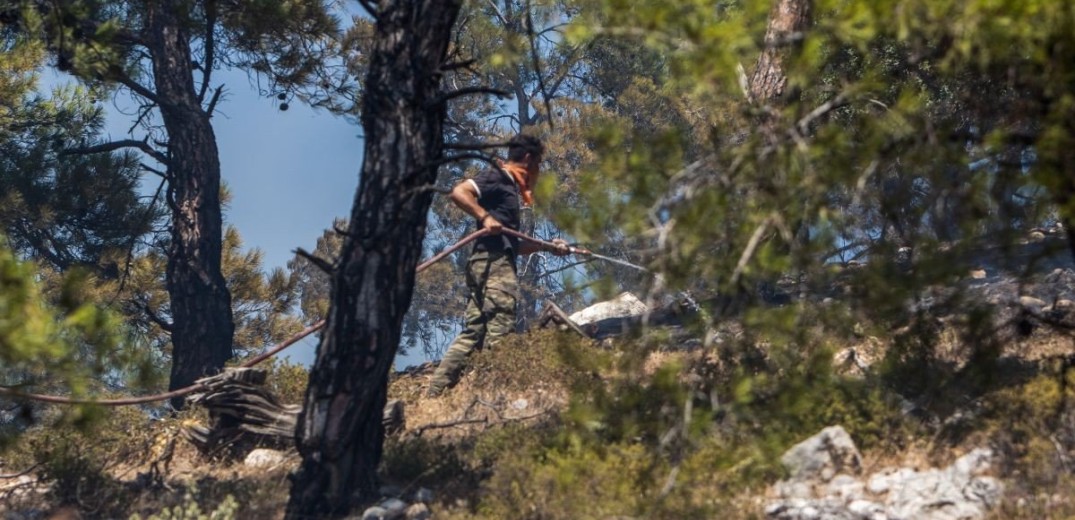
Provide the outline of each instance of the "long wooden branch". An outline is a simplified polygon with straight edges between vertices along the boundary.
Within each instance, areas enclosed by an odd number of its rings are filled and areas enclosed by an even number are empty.
[[[223,85],[219,85],[215,90],[214,94],[209,103],[206,109],[206,114],[211,117],[220,98],[222,94],[223,89]]]
[[[14,479],[28,474],[43,464],[42,462],[39,462],[22,471],[16,473],[8,474],[0,474],[0,479]]]
[[[65,155],[83,155],[112,152],[113,151],[126,148],[135,148],[147,154],[163,164],[168,164],[168,159],[164,154],[153,148],[146,142],[132,139],[126,140],[115,141],[87,147],[66,149],[62,153]]]
[[[164,103],[160,97],[153,91],[130,78],[124,74],[112,74],[110,78],[131,90],[133,92],[157,105],[163,107],[172,105],[168,103]]]
[[[144,170],[160,177],[164,180],[168,180],[169,178],[168,174],[165,172],[152,167],[144,163],[140,163],[140,167]]]
[[[335,270],[330,262],[306,251],[300,247],[293,252],[298,256],[306,260],[314,266],[325,273],[331,275],[333,274]]]

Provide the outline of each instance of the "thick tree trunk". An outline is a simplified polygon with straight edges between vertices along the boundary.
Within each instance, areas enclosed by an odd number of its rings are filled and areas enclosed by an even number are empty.
[[[293,480],[287,518],[327,518],[346,514],[353,505],[374,499],[377,488],[376,471],[381,459],[384,434],[381,418],[386,401],[388,375],[399,344],[403,318],[410,304],[432,190],[443,148],[443,122],[446,113],[440,96],[440,68],[446,55],[452,29],[460,8],[461,0],[399,0],[379,2],[375,42],[365,86],[362,123],[365,137],[365,152],[360,182],[341,255],[341,263],[334,275],[328,322],[319,345],[297,433],[298,448],[304,460]]]
[[[222,221],[220,198],[220,165],[216,140],[207,112],[201,107],[194,89],[191,51],[180,16],[187,8],[186,3],[174,0],[159,1],[148,9],[147,32],[152,57],[154,80],[162,118],[168,135],[168,202],[172,212],[172,230],[166,278],[173,320],[172,341],[174,354],[169,389],[184,387],[202,377],[219,371],[232,356],[233,325],[230,294],[221,271]],[[173,400],[173,406],[183,406],[182,398]]]

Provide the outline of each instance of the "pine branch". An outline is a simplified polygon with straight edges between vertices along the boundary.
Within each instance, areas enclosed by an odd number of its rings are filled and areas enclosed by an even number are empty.
[[[300,247],[295,250],[296,255],[303,258],[319,269],[328,274],[333,274],[334,270],[333,266],[327,261],[306,251]]]
[[[152,147],[144,141],[130,139],[128,140],[115,141],[87,147],[66,149],[61,153],[64,155],[86,155],[100,153],[106,153],[125,148],[134,148],[139,150],[163,164],[168,164],[168,158],[162,153]]]

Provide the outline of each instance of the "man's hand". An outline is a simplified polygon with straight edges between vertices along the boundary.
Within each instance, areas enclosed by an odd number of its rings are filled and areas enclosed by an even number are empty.
[[[571,249],[567,242],[562,239],[557,238],[552,240],[553,248],[549,249],[551,253],[557,256],[565,256],[571,253]]]
[[[503,226],[499,221],[487,212],[483,218],[482,216],[481,223],[484,228],[489,230],[490,234],[495,235],[500,234]]]

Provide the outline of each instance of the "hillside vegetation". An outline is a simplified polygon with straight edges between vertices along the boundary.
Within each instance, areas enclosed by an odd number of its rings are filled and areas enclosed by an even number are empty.
[[[409,0],[222,2],[215,0],[9,0],[0,4],[0,507],[5,518],[597,518],[1069,518],[1075,421],[1071,403],[1075,314],[1075,3],[1067,0]],[[281,111],[298,102],[353,123],[362,155],[353,202],[321,235],[286,239],[317,246],[270,270],[226,220],[234,165],[221,161],[222,147],[252,158],[263,125],[249,125],[242,141],[216,139],[230,98],[246,93]],[[393,372],[398,353],[440,354],[457,330],[465,301],[463,249],[419,274],[419,261],[475,232],[480,214],[464,215],[444,192],[498,165],[507,141],[520,133],[544,142],[532,207],[521,211],[519,232],[540,240],[563,239],[593,252],[561,256],[542,251],[518,257],[517,329],[524,332],[473,357],[461,384],[437,400],[422,397],[431,366]],[[197,393],[164,395],[170,402],[111,408],[87,401],[161,393],[263,372],[231,370],[297,333],[319,331],[317,357],[308,369],[276,361],[253,393],[267,413],[254,437],[226,437],[234,422]],[[548,302],[574,312],[627,291],[646,304],[647,314],[614,317],[600,327],[544,327]],[[253,91],[220,84],[225,70],[248,73]],[[129,121],[124,136],[102,131],[112,108]],[[39,78],[46,69],[73,82],[54,89]],[[293,172],[255,172],[268,188]],[[259,201],[258,211],[303,212]]]
[[[1070,266],[1033,274],[1017,289],[1006,273],[970,274],[950,287],[932,288],[933,305],[909,310],[903,326],[883,328],[831,296],[760,308],[705,330],[689,323],[645,328],[598,343],[569,331],[539,330],[514,336],[496,348],[478,353],[460,384],[440,398],[422,398],[429,366],[415,367],[392,377],[390,397],[404,402],[405,425],[387,439],[381,473],[383,495],[411,500],[421,490],[434,518],[761,518],[776,498],[775,484],[789,475],[780,458],[790,447],[830,426],[843,426],[861,451],[863,473],[889,467],[938,468],[979,447],[995,453],[986,473],[1004,483],[1003,497],[986,513],[992,518],[1064,518],[1075,513],[1069,464],[1075,449],[1071,339],[1058,325],[1075,319],[1075,271]],[[45,422],[31,429],[3,454],[4,474],[30,468],[26,476],[1,480],[5,517],[122,518],[220,518],[281,517],[289,478],[298,460],[293,450],[266,466],[242,460],[254,446],[226,454],[202,455],[177,434],[186,423],[205,420],[197,410],[153,421],[139,409],[119,409],[89,432]],[[305,370],[285,364],[272,370],[272,389],[288,403],[300,400]],[[940,294],[966,290],[990,310],[944,307]],[[774,336],[752,324],[794,316],[795,336]],[[849,320],[843,332],[818,327],[824,314]],[[989,333],[973,328],[990,322]]]

